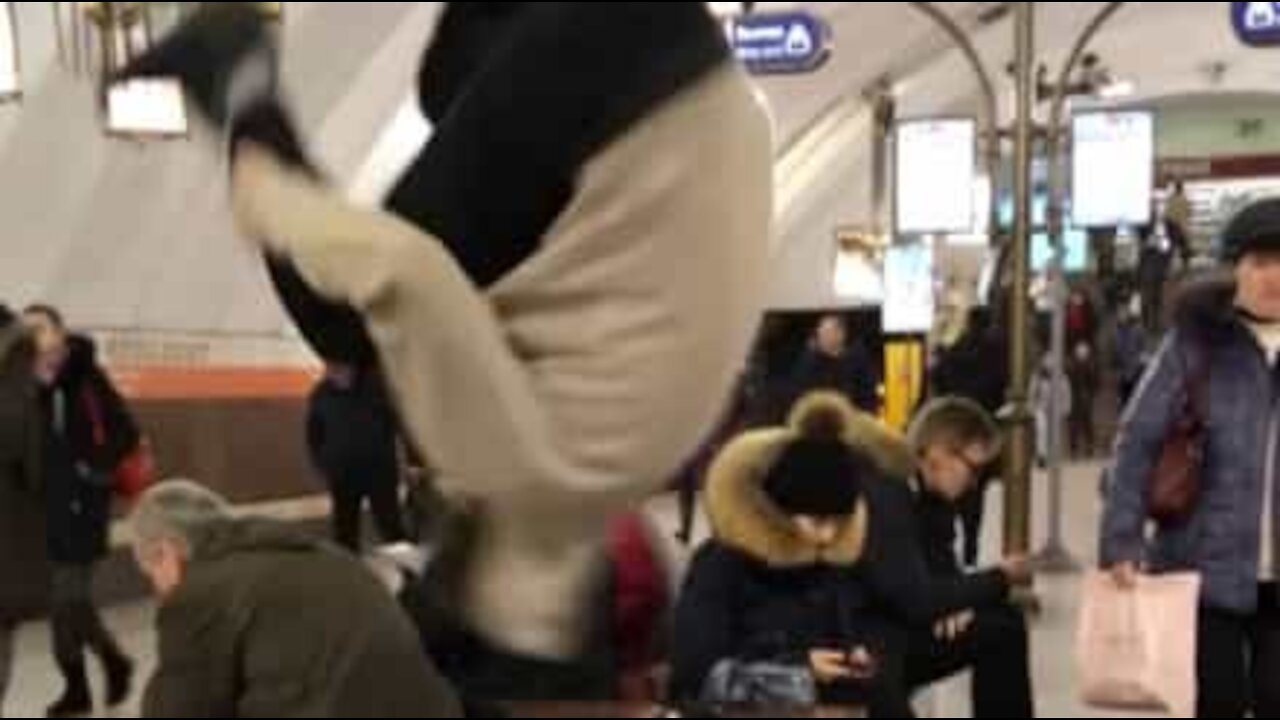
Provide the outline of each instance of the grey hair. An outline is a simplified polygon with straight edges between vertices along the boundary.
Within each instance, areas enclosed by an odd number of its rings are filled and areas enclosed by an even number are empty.
[[[176,542],[190,554],[195,550],[200,538],[210,526],[233,518],[230,504],[220,495],[193,481],[187,480],[170,480],[157,485],[143,494],[130,517],[134,546],[141,551],[162,542]]]

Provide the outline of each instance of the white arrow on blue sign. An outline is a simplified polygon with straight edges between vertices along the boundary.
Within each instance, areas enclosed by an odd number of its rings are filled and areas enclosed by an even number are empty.
[[[728,20],[727,30],[731,44],[738,59],[754,74],[792,74],[814,72],[830,58],[831,29],[823,19],[809,13],[793,12],[789,13],[753,13]]]
[[[1233,24],[1237,35],[1245,44],[1256,47],[1280,46],[1280,2],[1232,2]]]

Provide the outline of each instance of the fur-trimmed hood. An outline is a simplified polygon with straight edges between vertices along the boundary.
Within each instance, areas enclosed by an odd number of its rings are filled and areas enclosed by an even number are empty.
[[[1228,272],[1216,271],[1187,281],[1179,290],[1173,304],[1172,317],[1173,323],[1178,329],[1212,341],[1232,332],[1240,327],[1235,301],[1237,288],[1234,278]]]
[[[840,417],[843,438],[851,451],[871,461],[882,474],[892,477],[908,477],[911,473],[911,457],[905,442],[867,415],[858,411],[839,394],[817,393],[802,400],[795,409],[786,427],[759,430],[742,435],[723,450],[711,468],[707,485],[707,508],[715,538],[721,543],[775,568],[798,568],[820,563],[838,566],[855,565],[863,558],[870,518],[865,498],[850,510],[850,521],[840,538],[831,548],[823,550],[799,538],[789,518],[765,494],[764,484],[769,472],[789,445],[802,437],[801,429],[815,416],[823,413]]]

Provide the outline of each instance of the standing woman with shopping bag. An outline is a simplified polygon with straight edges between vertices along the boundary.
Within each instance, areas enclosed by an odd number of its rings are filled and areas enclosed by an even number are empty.
[[[1203,577],[1198,650],[1198,718],[1280,717],[1280,561],[1280,344],[1280,200],[1265,200],[1245,209],[1227,228],[1222,249],[1232,272],[1191,286],[1179,302],[1174,325],[1123,420],[1102,532],[1102,561],[1118,584],[1131,588],[1140,573],[1194,572]]]

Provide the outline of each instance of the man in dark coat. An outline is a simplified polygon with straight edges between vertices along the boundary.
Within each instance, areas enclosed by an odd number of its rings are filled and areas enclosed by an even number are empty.
[[[959,506],[1000,453],[1002,442],[998,426],[988,413],[976,403],[963,398],[940,398],[925,406],[913,424],[907,443],[916,462],[915,471],[906,478],[911,497],[907,512],[913,516],[917,542],[934,582],[962,581],[967,576],[956,554],[956,523]],[[935,617],[930,625],[914,628],[907,671],[913,687],[923,687],[972,668],[974,718],[1034,718],[1035,714],[1030,664],[1029,631],[1023,614],[1004,598],[989,599],[955,614]],[[1010,558],[1000,568],[1012,580],[1030,579],[1029,563],[1023,558]]]
[[[462,718],[455,694],[430,663],[410,619],[362,561],[284,525],[268,521],[234,519],[225,500],[194,483],[179,481],[161,484],[145,494],[132,515],[136,559],[162,602],[158,617],[159,666],[145,696],[143,718]]]
[[[311,397],[307,429],[308,443],[315,465],[324,476],[332,498],[334,539],[344,547],[359,553],[362,537],[362,513],[367,499],[381,538],[388,545],[404,541],[406,536],[399,498],[400,479],[396,419],[381,379],[373,369],[363,370],[351,365],[331,364]]]
[[[960,340],[941,354],[931,375],[931,395],[935,397],[957,397],[972,400],[993,416],[998,415],[1005,403],[1009,382],[1007,332],[995,322],[991,311],[986,308],[975,308],[970,312],[966,329]],[[988,490],[992,481],[998,477],[999,470],[994,463],[988,470],[983,472],[975,486],[959,503],[963,531],[963,560],[968,567],[976,566],[979,559]]]
[[[93,571],[107,553],[114,474],[124,459],[138,447],[141,435],[122,398],[98,363],[94,344],[88,338],[70,335],[58,310],[38,305],[28,309],[24,316],[36,339],[44,435],[42,463],[47,512],[49,551],[54,566],[52,608],[55,658],[67,684],[64,695],[48,709],[51,717],[81,716],[93,710],[85,656],[88,649],[103,663],[107,678],[106,699],[111,708],[125,703],[131,691],[133,665],[105,626],[92,598]]]
[[[7,308],[0,306],[0,707],[3,702],[11,677],[16,626],[43,613],[48,601],[49,573],[40,459],[42,446],[40,421],[33,370],[34,348],[31,339],[17,319]]]
[[[838,315],[829,315],[821,319],[815,328],[811,343],[802,356],[791,377],[789,406],[810,393],[822,390],[839,392],[860,409],[873,414],[878,412],[880,407],[879,387],[883,373],[862,344],[850,338],[846,321]]]

